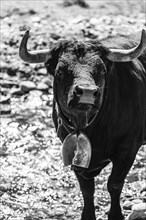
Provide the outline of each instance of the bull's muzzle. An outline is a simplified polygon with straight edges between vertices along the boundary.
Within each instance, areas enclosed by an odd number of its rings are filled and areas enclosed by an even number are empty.
[[[95,101],[99,95],[100,91],[100,88],[96,86],[75,86],[73,90],[73,94],[70,98],[69,96],[68,103],[68,107],[72,107],[72,104],[75,103],[75,104],[80,103],[90,104],[95,105]]]

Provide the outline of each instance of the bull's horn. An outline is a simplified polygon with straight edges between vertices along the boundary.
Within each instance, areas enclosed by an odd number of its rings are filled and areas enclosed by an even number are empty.
[[[29,36],[29,30],[27,30],[24,35],[21,42],[19,50],[19,55],[21,59],[25,62],[30,63],[44,63],[47,59],[50,50],[49,49],[45,50],[41,50],[33,51],[29,52],[27,49],[27,43]]]
[[[135,47],[134,48],[125,50],[121,49],[109,49],[109,54],[107,56],[108,59],[114,62],[127,62],[133,60],[133,59],[139,57],[143,52],[145,48],[146,50],[146,30],[143,29],[142,32],[141,36],[141,40],[139,44]]]

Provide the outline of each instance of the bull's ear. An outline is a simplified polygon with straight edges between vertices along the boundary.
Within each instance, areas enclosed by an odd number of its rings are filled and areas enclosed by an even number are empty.
[[[67,41],[61,41],[59,42],[53,46],[48,57],[47,62],[46,60],[45,65],[47,69],[48,73],[54,76],[56,67],[58,62],[58,60],[61,55],[63,51],[66,47],[67,45]]]
[[[54,75],[57,63],[58,63],[58,60],[60,52],[60,48],[58,47],[53,47],[46,62],[45,61],[45,65],[49,74]]]

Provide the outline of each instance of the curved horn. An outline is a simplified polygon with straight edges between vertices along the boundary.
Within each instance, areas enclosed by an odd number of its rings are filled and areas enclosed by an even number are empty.
[[[127,62],[132,60],[133,59],[139,57],[143,52],[145,48],[146,50],[146,30],[143,29],[142,32],[141,36],[141,40],[139,44],[135,47],[131,49],[123,50],[125,49],[109,49],[109,54],[107,56],[108,59],[114,62]]]
[[[42,63],[46,61],[50,51],[49,49],[45,50],[41,50],[33,51],[29,52],[27,49],[27,43],[29,36],[29,30],[27,30],[24,35],[21,42],[19,49],[19,55],[21,59],[25,62],[30,63]]]

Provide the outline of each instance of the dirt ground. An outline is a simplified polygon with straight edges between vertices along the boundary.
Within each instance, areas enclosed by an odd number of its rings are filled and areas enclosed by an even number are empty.
[[[83,39],[101,39],[108,36],[112,36],[118,34],[128,34],[146,28],[146,0],[125,0],[121,1],[111,0],[97,1],[87,0],[89,8],[83,8],[76,4],[71,6],[65,7],[62,0],[35,1],[23,1],[1,0],[1,28],[1,65],[0,69],[1,99],[1,137],[0,158],[1,170],[0,189],[1,203],[0,220],[51,220],[49,219],[59,220],[72,219],[79,220],[83,204],[82,196],[74,174],[68,166],[64,168],[61,155],[61,141],[57,138],[51,116],[52,112],[52,79],[47,74],[42,64],[34,65],[23,64],[18,55],[18,50],[21,39],[26,29],[30,29],[30,38],[28,44],[29,49],[38,49],[49,48],[51,44],[60,39],[74,38]],[[131,205],[142,202],[146,202],[146,147],[142,146],[137,156],[133,166],[127,177],[121,198],[121,202],[126,216],[131,212]],[[107,192],[107,177],[110,175],[111,165],[108,165],[96,179],[96,191],[95,195],[96,213],[102,219],[107,220],[106,214],[110,204],[109,196]]]

